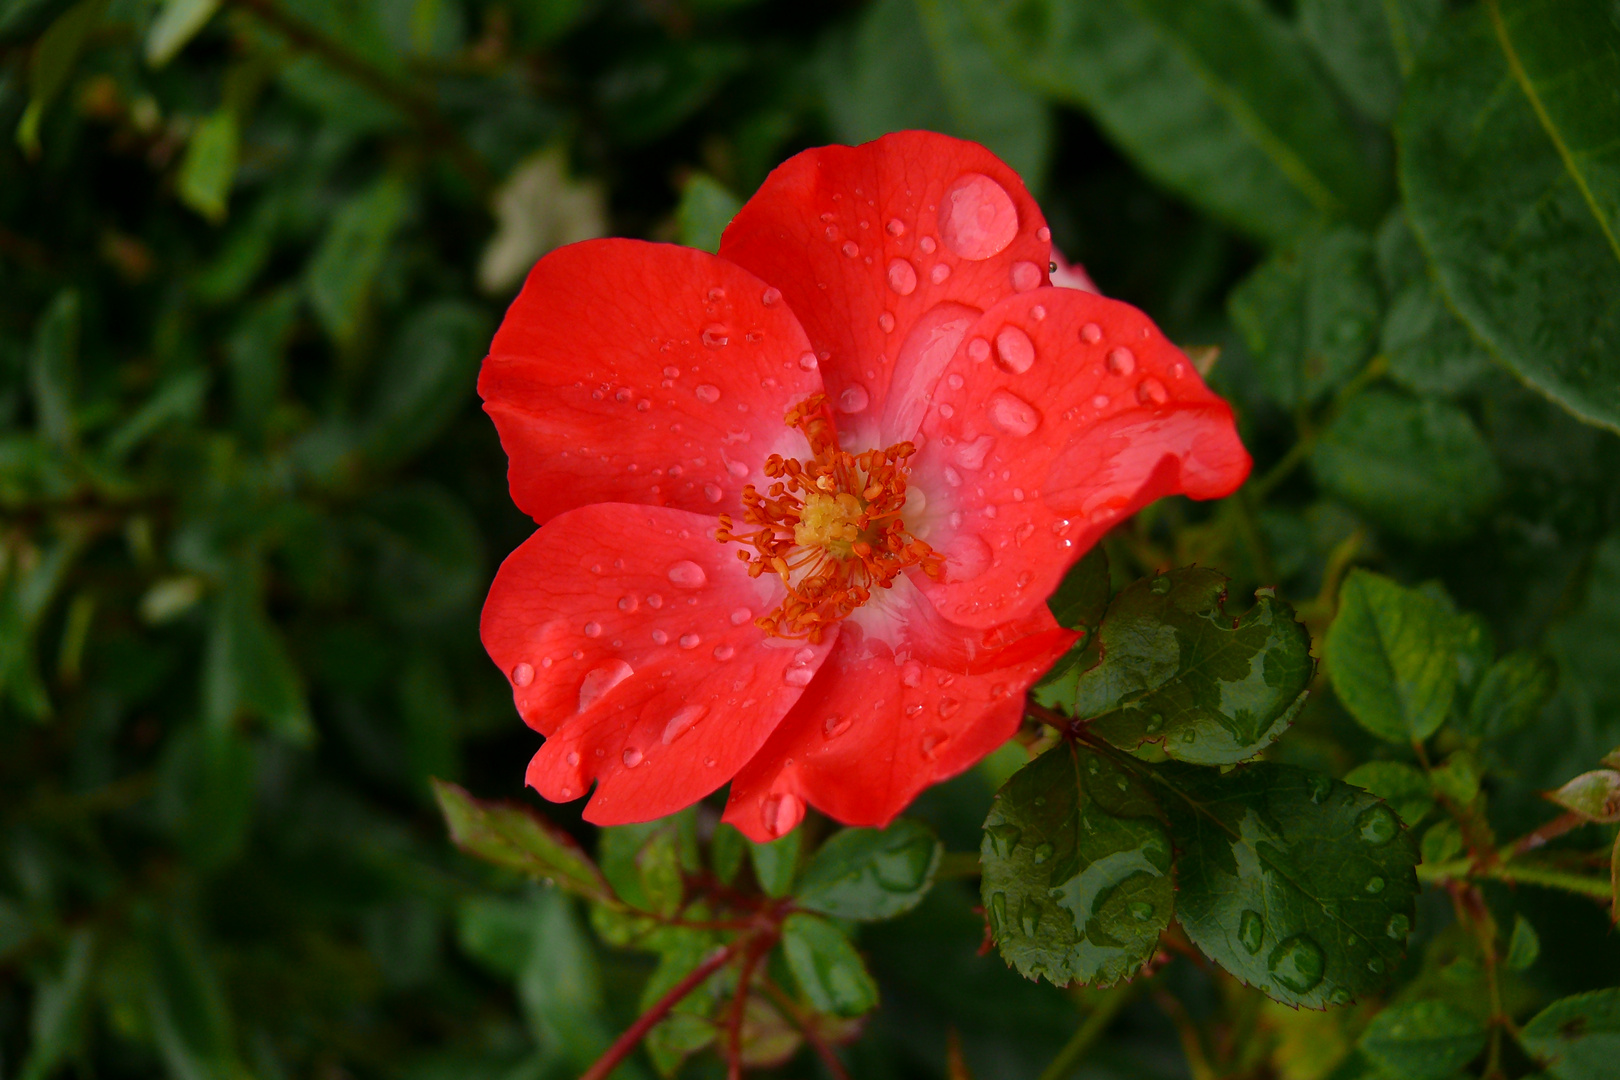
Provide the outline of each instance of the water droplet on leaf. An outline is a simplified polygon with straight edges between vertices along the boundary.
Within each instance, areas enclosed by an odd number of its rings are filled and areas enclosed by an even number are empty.
[[[1307,935],[1298,934],[1280,943],[1268,957],[1267,966],[1277,982],[1287,989],[1300,994],[1308,992],[1321,982],[1325,969],[1325,955],[1319,945]]]

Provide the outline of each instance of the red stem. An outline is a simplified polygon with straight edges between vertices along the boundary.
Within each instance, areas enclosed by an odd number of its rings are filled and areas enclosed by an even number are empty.
[[[683,999],[734,958],[744,940],[738,939],[720,949],[687,975],[635,1021],[593,1065],[581,1076],[580,1080],[605,1080],[612,1072],[634,1049],[655,1025],[659,1022]]]
[[[761,981],[767,992],[788,1015],[803,1034],[823,1063],[834,1080],[850,1080],[841,1062],[811,1020],[786,992],[767,977]]]
[[[727,1046],[728,1080],[742,1080],[742,1031],[749,988],[754,969],[761,955],[761,950],[751,941],[750,946],[743,958],[731,1017],[729,1018]]]

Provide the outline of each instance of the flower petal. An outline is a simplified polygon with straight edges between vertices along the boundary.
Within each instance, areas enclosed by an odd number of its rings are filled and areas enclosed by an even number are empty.
[[[1225,496],[1247,477],[1251,460],[1238,439],[1229,407],[1205,387],[1190,362],[1143,314],[1128,305],[1075,289],[1045,288],[1009,299],[979,320],[947,368],[923,424],[924,447],[912,460],[912,483],[925,491],[927,508],[913,528],[946,557],[946,582],[926,589],[943,616],[965,626],[988,627],[1033,610],[1053,591],[1066,569],[1112,525],[1158,497],[1182,493],[1201,499]]]
[[[1023,638],[999,658],[1007,662],[964,675],[897,652],[890,644],[847,624],[814,683],[733,781],[724,818],[758,843],[768,841],[797,825],[807,803],[845,824],[884,827],[924,788],[967,769],[1010,737],[1021,723],[1025,691],[1075,641],[1075,634],[1057,627],[1047,615],[1051,630]]]
[[[527,724],[549,737],[529,766],[527,781],[549,800],[578,799],[595,779],[598,788],[584,816],[600,825],[650,820],[689,805],[724,784],[752,756],[813,677],[837,634],[816,645],[765,638],[752,621],[780,601],[781,583],[770,578],[751,579],[731,551],[714,540],[715,518],[672,509],[618,504],[594,504],[558,515],[503,562],[484,608],[481,629],[486,649],[514,686],[514,699]]]
[[[1043,215],[1015,172],[980,145],[928,132],[908,130],[857,147],[831,146],[805,151],[777,168],[724,232],[720,253],[782,290],[816,348],[846,447],[883,446],[912,436],[920,415],[905,408],[928,391],[973,318],[1006,296],[1046,284],[1050,246]]]
[[[539,523],[573,507],[599,502],[635,502],[706,512],[738,506],[744,483],[764,480],[757,467],[772,452],[803,455],[804,440],[782,424],[786,409],[822,387],[806,336],[780,294],[750,273],[708,253],[669,245],[614,239],[579,243],[556,250],[537,263],[494,340],[478,385],[510,460],[509,481],[514,502]]]

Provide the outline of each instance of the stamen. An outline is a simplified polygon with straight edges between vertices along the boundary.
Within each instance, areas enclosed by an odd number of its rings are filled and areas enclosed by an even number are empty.
[[[720,514],[719,541],[745,545],[738,553],[753,578],[768,570],[780,576],[789,594],[778,608],[754,622],[769,635],[820,642],[825,630],[870,600],[873,589],[888,589],[899,572],[915,566],[937,581],[943,572],[944,558],[907,531],[900,514],[905,504],[909,458],[917,451],[909,441],[853,455],[838,448],[827,396],[818,392],[789,410],[784,421],[804,434],[814,455],[805,462],[772,454],[762,469],[773,482],[764,496],[751,484],[743,489],[743,522],[758,529],[738,534],[731,515]]]

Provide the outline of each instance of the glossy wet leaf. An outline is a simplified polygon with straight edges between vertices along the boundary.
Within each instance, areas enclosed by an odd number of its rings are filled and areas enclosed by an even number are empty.
[[[1310,452],[1310,466],[1319,484],[1355,511],[1396,534],[1426,544],[1468,536],[1495,501],[1501,488],[1501,473],[1483,437],[1467,413],[1453,404],[1433,399],[1416,399],[1374,388],[1354,396],[1328,427]]]
[[[1542,0],[1492,0],[1442,21],[1413,75],[1398,123],[1402,185],[1412,224],[1435,263],[1440,284],[1451,304],[1496,357],[1536,388],[1588,421],[1620,429],[1620,183],[1619,104],[1611,90],[1620,80],[1620,31],[1603,5]]]
[[[1382,312],[1382,300],[1372,240],[1360,230],[1343,227],[1323,233],[1310,233],[1274,255],[1240,283],[1228,297],[1228,310],[1259,363],[1261,375],[1272,399],[1288,409],[1313,403],[1356,374],[1375,352]]]
[[[1418,889],[1415,845],[1392,810],[1373,795],[1309,770],[1260,761],[1222,775],[1212,770],[1171,765],[1154,770],[1155,790],[1168,813],[1177,854],[1177,916],[1191,939],[1223,968],[1284,1004],[1318,1008],[1380,991],[1403,956]]]
[[[1539,653],[1520,651],[1502,656],[1486,669],[1459,726],[1470,735],[1488,739],[1510,734],[1524,727],[1539,716],[1553,696],[1557,679],[1557,669],[1550,659]]]
[[[435,780],[432,787],[455,843],[470,854],[535,878],[550,881],[571,892],[612,908],[618,904],[604,876],[568,834],[524,808],[513,805],[478,801],[457,785]]]
[[[1612,1075],[1615,1061],[1620,1061],[1620,989],[1611,988],[1576,995],[1553,1002],[1528,1022],[1520,1033],[1521,1045],[1542,1063],[1547,1075],[1555,1080],[1603,1080]]]
[[[1423,772],[1414,766],[1400,762],[1379,761],[1364,763],[1344,775],[1344,782],[1364,789],[1388,803],[1406,825],[1415,826],[1434,808],[1435,801],[1428,778]]]
[[[1268,240],[1281,241],[1321,217],[1346,217],[1366,221],[1377,215],[1387,190],[1366,156],[1366,143],[1296,32],[1262,6],[1237,0],[970,0],[977,24],[1004,63],[1054,98],[1089,110],[1110,138],[1154,178],[1234,226]]]
[[[843,829],[823,843],[806,866],[794,891],[795,904],[803,908],[843,919],[873,920],[890,918],[916,907],[931,886],[944,848],[926,825],[903,817],[884,829]]]
[[[1402,1003],[1388,1007],[1374,1017],[1360,1038],[1359,1047],[1389,1075],[1409,1080],[1448,1080],[1484,1049],[1488,1029],[1482,1020],[1445,1001],[1428,1000]]]
[[[1298,7],[1301,30],[1321,56],[1342,90],[1366,117],[1385,124],[1394,116],[1405,78],[1414,65],[1415,57],[1443,10],[1443,0],[1390,0],[1380,3],[1368,3],[1364,0],[1302,0]]]
[[[1384,740],[1401,744],[1430,737],[1446,719],[1458,686],[1456,618],[1435,600],[1370,571],[1355,570],[1346,578],[1340,592],[1339,611],[1326,637],[1325,658],[1337,696],[1362,726]]]
[[[1099,627],[1093,665],[1079,672],[1071,714],[1090,719],[1089,730],[1124,750],[1157,741],[1172,758],[1202,764],[1229,764],[1254,756],[1285,730],[1302,702],[1313,672],[1308,632],[1294,619],[1292,609],[1263,590],[1252,609],[1235,619],[1223,609],[1228,579],[1215,571],[1193,567],[1138,581],[1115,595]]]
[[[782,950],[795,980],[809,1002],[819,1011],[840,1016],[860,1016],[878,1005],[878,990],[852,942],[835,924],[817,915],[796,912],[784,920],[782,927]]]
[[[1103,547],[1099,545],[1094,547],[1068,571],[1048,601],[1048,606],[1059,623],[1072,629],[1092,630],[1099,624],[1107,609],[1112,593],[1107,555]]]
[[[1074,981],[1108,986],[1135,973],[1152,955],[1176,904],[1171,875],[1171,848],[1155,800],[1131,774],[1109,759],[1079,743],[1063,742],[1020,770],[997,794],[985,824],[981,848],[981,899],[1002,958],[1028,978],[1044,977],[1060,987]]]

